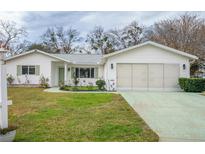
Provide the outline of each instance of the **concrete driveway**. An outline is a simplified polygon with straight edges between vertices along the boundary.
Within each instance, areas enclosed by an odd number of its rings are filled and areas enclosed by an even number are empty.
[[[120,92],[121,94],[126,100],[134,109],[144,120],[159,136],[161,141],[205,141],[205,97],[197,93],[172,92],[171,92]]]

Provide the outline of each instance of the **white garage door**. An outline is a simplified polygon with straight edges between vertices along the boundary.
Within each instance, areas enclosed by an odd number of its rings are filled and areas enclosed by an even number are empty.
[[[148,65],[144,64],[133,64],[131,65],[132,67],[132,89],[138,90],[136,89],[144,89],[146,90],[148,86]]]
[[[120,68],[118,72],[118,75],[120,79],[118,83],[118,87],[124,89],[122,88],[126,89],[130,89],[132,86],[132,82],[131,78],[133,77],[131,77],[132,71],[132,65],[124,64],[120,64],[118,67]]]
[[[120,90],[167,90],[165,89],[170,90],[178,88],[179,69],[179,65],[177,64],[117,64],[117,88]]]
[[[169,88],[179,88],[178,83],[178,79],[180,74],[179,73],[179,65],[175,64],[164,64],[164,87]]]

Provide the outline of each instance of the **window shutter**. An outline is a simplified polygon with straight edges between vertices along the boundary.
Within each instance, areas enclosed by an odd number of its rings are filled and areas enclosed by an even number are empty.
[[[17,65],[17,76],[23,75],[22,74],[22,66],[21,65]]]
[[[35,68],[35,75],[40,75],[40,65],[36,65]]]
[[[98,78],[98,68],[95,68],[94,75],[95,73],[94,78]]]
[[[74,78],[75,68],[73,66],[71,69],[71,78]]]

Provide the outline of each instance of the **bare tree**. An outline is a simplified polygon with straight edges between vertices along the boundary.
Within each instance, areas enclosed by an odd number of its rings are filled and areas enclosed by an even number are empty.
[[[50,52],[58,53],[62,52],[63,53],[72,53],[75,49],[75,43],[76,43],[81,40],[80,35],[79,37],[79,33],[76,29],[68,28],[70,29],[65,29],[62,27],[55,27],[53,28],[48,28],[46,32],[42,35],[43,45],[50,50]]]
[[[205,58],[205,23],[204,19],[199,17],[200,16],[189,14],[190,13],[186,13],[176,18],[166,19],[159,22],[155,23],[152,30],[148,33],[147,38],[149,39],[176,49],[196,55],[202,58]]]
[[[19,43],[14,45],[13,48],[11,45],[11,49],[12,47],[14,51],[14,54],[17,54],[27,51],[29,47],[31,44],[31,42],[27,40],[24,40],[20,42]]]
[[[136,45],[140,43],[141,43],[143,35],[143,26],[141,26],[135,21],[132,22],[122,30],[122,40],[124,43],[126,47],[128,47]]]
[[[120,29],[113,29],[108,32],[109,39],[112,44],[114,49],[117,50],[119,50],[127,47],[126,43],[122,36],[122,30]]]
[[[60,49],[58,40],[55,29],[53,28],[48,28],[44,34],[42,36],[43,45],[47,47],[50,51],[51,52],[55,52],[53,53],[60,52]]]
[[[16,23],[12,21],[6,21],[0,20],[0,42],[5,46],[11,46],[12,43],[16,43],[18,42],[20,37],[22,36],[26,36],[27,32],[26,32],[25,28],[21,27],[18,27]]]
[[[110,30],[108,33],[109,39],[112,44],[113,45],[115,50],[118,50],[129,47],[136,45],[142,42],[143,36],[144,27],[139,25],[138,22],[134,21],[132,22],[123,28],[122,29],[118,29]]]
[[[104,31],[104,30],[101,26],[95,27],[93,31],[90,32],[87,36],[86,42],[88,42],[92,48],[93,49],[97,52],[104,54],[110,53],[115,51],[118,50],[132,46],[136,45],[142,42],[143,37],[143,33],[144,27],[139,25],[135,20],[128,25],[121,29],[112,29],[108,31]]]
[[[108,34],[106,33],[102,27],[98,26],[96,27],[95,27],[93,31],[90,32],[87,36],[86,42],[90,45],[91,49],[95,50],[98,53],[105,54],[113,52],[114,50],[112,43],[110,42]]]

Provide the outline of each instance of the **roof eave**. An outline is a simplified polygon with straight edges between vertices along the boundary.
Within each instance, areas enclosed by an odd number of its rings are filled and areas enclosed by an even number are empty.
[[[198,59],[198,57],[194,55],[189,54],[185,52],[177,50],[178,49],[171,48],[167,46],[157,43],[151,41],[147,41],[147,42],[142,43],[131,47],[120,50],[109,54],[103,56],[103,59],[107,59],[106,58],[114,56],[124,52],[130,51],[130,50],[144,46],[149,44],[163,49],[174,52],[174,53],[187,57],[191,59]]]
[[[37,49],[33,49],[33,50],[28,51],[24,53],[10,57],[5,59],[5,61],[7,61],[20,57],[33,53],[37,52],[48,56],[56,59],[61,60],[68,63],[72,63],[73,62],[64,59],[50,54],[43,51]]]

